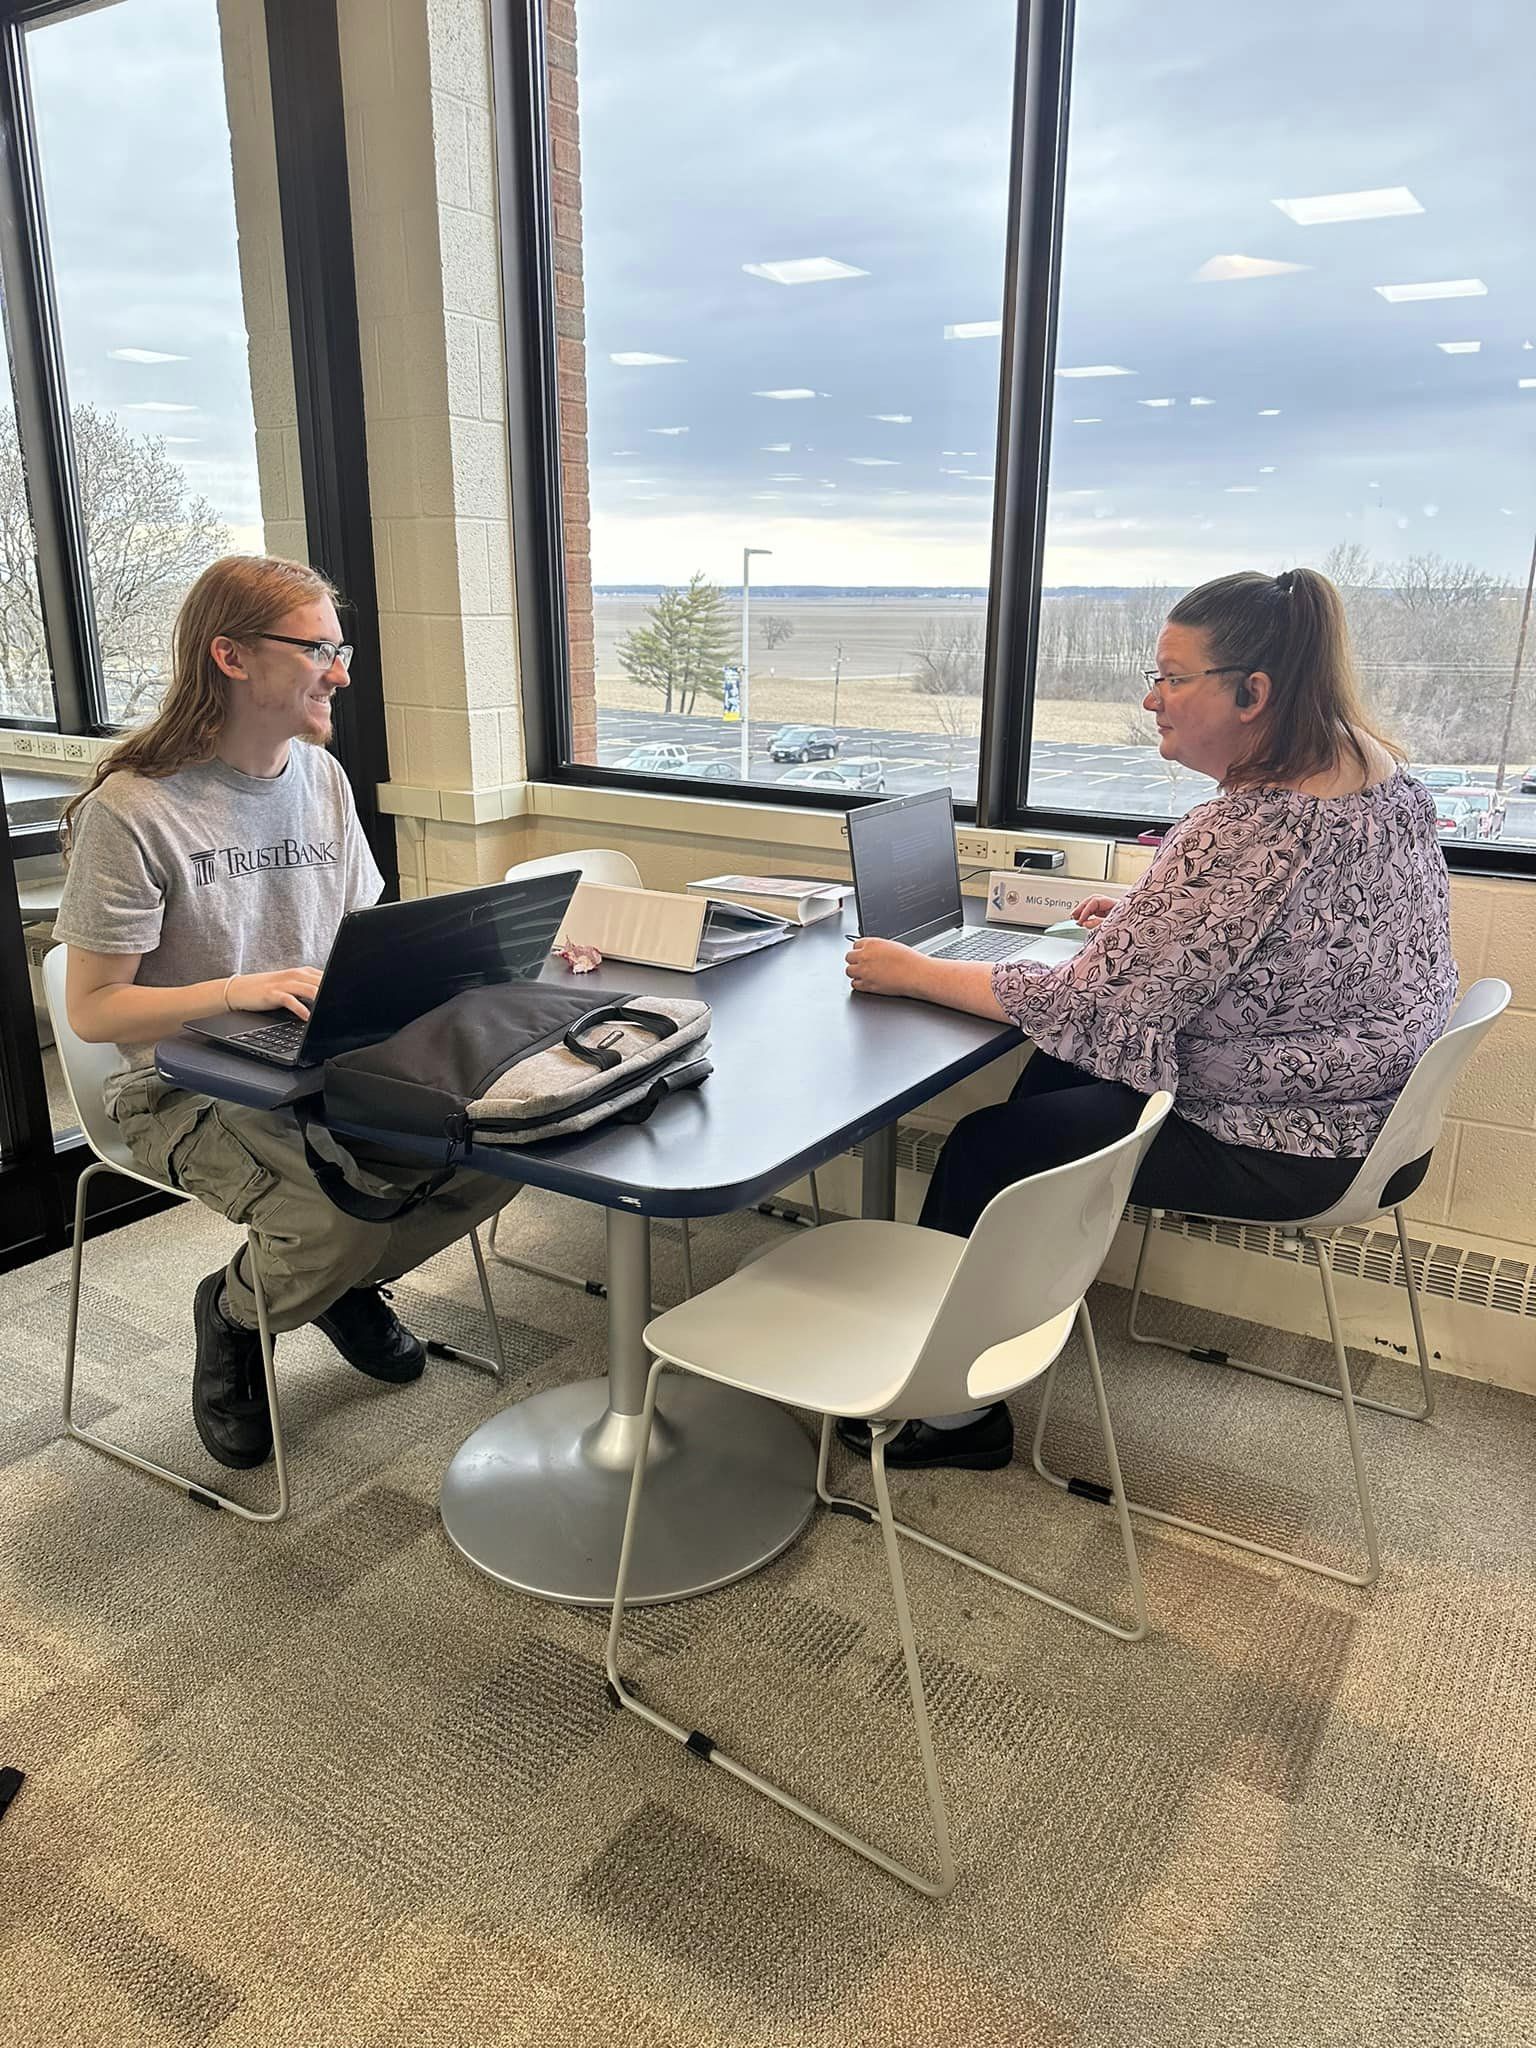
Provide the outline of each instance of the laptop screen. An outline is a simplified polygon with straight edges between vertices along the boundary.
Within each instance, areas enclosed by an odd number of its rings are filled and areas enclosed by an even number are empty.
[[[465,989],[538,977],[580,875],[571,871],[509,881],[366,909],[344,916],[328,959],[303,1046],[305,1061],[319,1060],[378,1041]]]
[[[849,812],[847,827],[861,933],[915,944],[961,925],[963,917],[951,792],[944,788],[863,807]]]

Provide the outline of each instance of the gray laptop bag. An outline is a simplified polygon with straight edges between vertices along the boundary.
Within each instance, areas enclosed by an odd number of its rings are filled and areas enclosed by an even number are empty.
[[[323,1098],[325,1123],[366,1127],[381,1138],[409,1134],[442,1144],[442,1169],[399,1202],[362,1193],[306,1141],[307,1160],[322,1189],[339,1208],[367,1220],[394,1220],[446,1183],[472,1145],[514,1146],[582,1132],[608,1120],[645,1121],[671,1093],[698,1085],[708,1076],[709,1005],[694,999],[585,994],[539,983],[517,983],[464,991],[381,1042],[325,1061]]]

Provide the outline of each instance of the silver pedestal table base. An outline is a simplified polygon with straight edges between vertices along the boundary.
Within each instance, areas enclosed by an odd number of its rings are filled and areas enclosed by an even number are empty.
[[[609,1377],[551,1389],[515,1404],[476,1431],[455,1454],[444,1480],[440,1505],[445,1529],[459,1551],[489,1576],[538,1597],[573,1605],[611,1604],[649,1360],[642,1334],[651,1314],[650,1230],[643,1215],[607,1210]],[[815,1506],[815,1446],[799,1422],[772,1403],[679,1372],[663,1379],[646,1483],[646,1515],[625,1604],[655,1604],[711,1591],[764,1566],[795,1541]],[[863,1214],[889,1217],[894,1211],[895,1131],[887,1128],[863,1144]]]

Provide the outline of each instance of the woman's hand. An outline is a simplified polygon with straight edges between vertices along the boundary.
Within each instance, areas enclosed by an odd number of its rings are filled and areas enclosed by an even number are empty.
[[[230,978],[225,989],[226,1005],[229,1010],[263,1011],[285,1009],[307,1022],[321,978],[319,971],[309,967],[299,967],[258,974],[238,974]]]
[[[878,938],[867,937],[855,940],[846,957],[846,973],[854,991],[886,995],[920,996],[930,993],[927,985],[933,964],[914,949],[899,942]]]
[[[1113,908],[1118,899],[1106,896],[1094,896],[1084,900],[1078,905],[1074,915],[1074,921],[1085,930],[1092,930],[1102,923]]]
[[[936,961],[898,942],[877,938],[856,939],[846,958],[846,973],[854,991],[916,998],[997,1021],[1009,1021],[992,991],[992,967],[986,962]]]

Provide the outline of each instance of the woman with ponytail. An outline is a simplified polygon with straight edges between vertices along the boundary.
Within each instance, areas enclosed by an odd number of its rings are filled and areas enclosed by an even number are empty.
[[[1056,967],[935,961],[890,940],[859,939],[847,957],[854,990],[922,998],[1019,1026],[1036,1048],[1010,1100],[961,1119],[937,1162],[921,1222],[967,1236],[990,1199],[1011,1182],[1095,1151],[1130,1131],[1148,1095],[1170,1089],[1177,1104],[1143,1159],[1132,1199],[1153,1207],[1281,1222],[1323,1211],[1347,1190],[1417,1061],[1443,1029],[1456,995],[1447,878],[1432,799],[1405,773],[1400,752],[1373,728],[1360,702],[1339,593],[1315,570],[1236,573],[1199,586],[1173,606],[1160,637],[1143,707],[1155,716],[1161,756],[1212,778],[1219,793],[1175,824],[1140,882],[1120,899],[1091,898],[1077,914],[1093,935],[1073,960]],[[971,1414],[908,1424],[887,1449],[888,1464],[997,1467],[1013,1455],[1009,1411],[1000,1404]],[[1386,1193],[1397,1204],[1423,1180],[1428,1158],[1403,1169]],[[839,1425],[846,1443],[867,1449],[867,1426]]]

